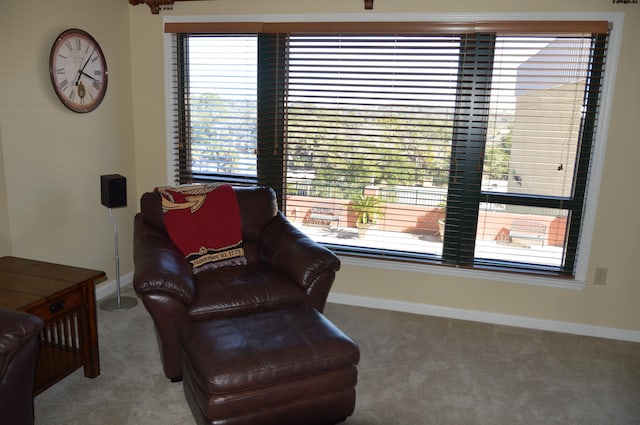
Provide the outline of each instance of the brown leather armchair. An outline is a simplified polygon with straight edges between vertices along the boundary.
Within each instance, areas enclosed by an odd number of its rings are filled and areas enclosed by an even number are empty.
[[[241,218],[243,244],[247,265],[221,268],[194,274],[182,253],[169,237],[163,220],[160,194],[148,191],[141,197],[141,211],[136,215],[134,223],[134,288],[154,321],[165,375],[174,382],[182,379],[181,354],[179,340],[179,329],[190,322],[271,310],[294,305],[310,306],[322,312],[329,292],[340,264],[338,257],[329,250],[309,238],[293,226],[278,209],[274,191],[267,187],[234,187]]]
[[[40,318],[26,313],[0,308],[0,416],[2,425],[28,425],[34,423],[33,394],[36,364],[39,347],[38,335],[43,326],[43,322]]]

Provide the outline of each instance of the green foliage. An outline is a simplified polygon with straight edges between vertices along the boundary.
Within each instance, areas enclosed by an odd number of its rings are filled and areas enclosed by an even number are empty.
[[[286,158],[288,171],[300,171],[313,176],[313,196],[350,199],[362,192],[362,188],[372,184],[380,186],[420,186],[427,177],[437,185],[448,184],[454,123],[453,116],[419,107],[366,107],[337,110],[321,104],[291,104],[288,109],[287,122]],[[256,129],[245,126],[253,107],[238,100],[226,100],[215,94],[207,93],[191,98],[192,140],[191,159],[194,167],[202,167],[204,171],[216,173],[238,173],[250,160],[255,162],[256,140]],[[483,174],[493,179],[508,179],[511,139],[507,122],[501,122],[499,128],[502,132],[499,142],[489,143],[486,148]]]
[[[429,177],[438,182],[448,181],[452,126],[442,115],[431,114],[427,111],[409,107],[399,111],[389,111],[379,107],[336,111],[321,105],[306,104],[302,105],[290,105],[288,119],[289,133],[287,143],[287,156],[289,169],[311,171],[315,176],[316,196],[330,196],[349,200],[362,191],[363,187],[373,184],[388,186],[412,186],[421,185],[425,178]],[[333,184],[317,187],[327,182]]]
[[[491,145],[486,148],[483,173],[491,179],[500,180],[508,180],[509,176],[509,170],[511,151],[511,135],[501,137],[503,141]]]
[[[365,224],[374,223],[378,219],[383,217],[383,212],[377,197],[368,195],[360,195],[352,199],[352,210],[358,213],[357,222]]]
[[[192,96],[189,105],[189,113],[191,121],[191,130],[189,136],[191,140],[191,165],[194,170],[213,173],[240,173],[244,169],[251,168],[251,164],[255,163],[256,135],[255,126],[247,126],[247,122],[252,121],[251,108],[247,101],[225,99],[211,92]]]

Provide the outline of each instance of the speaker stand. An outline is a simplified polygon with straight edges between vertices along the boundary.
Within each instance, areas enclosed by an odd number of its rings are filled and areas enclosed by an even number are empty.
[[[125,296],[121,296],[120,274],[119,267],[118,240],[118,233],[116,224],[113,217],[111,208],[108,208],[109,215],[114,231],[115,253],[116,281],[117,288],[116,293],[116,297],[104,300],[100,305],[103,310],[110,311],[119,311],[131,309],[137,305],[137,300],[134,298]]]

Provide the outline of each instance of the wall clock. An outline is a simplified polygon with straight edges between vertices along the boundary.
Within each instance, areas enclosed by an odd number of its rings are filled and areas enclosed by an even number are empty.
[[[68,29],[60,34],[54,42],[50,52],[49,71],[55,93],[65,106],[74,112],[83,113],[89,112],[98,107],[105,95],[107,87],[108,75],[105,57],[97,41],[88,33],[79,29]]]

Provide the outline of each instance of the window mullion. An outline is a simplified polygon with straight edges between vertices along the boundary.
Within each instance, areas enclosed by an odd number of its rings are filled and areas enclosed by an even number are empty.
[[[189,50],[188,46],[189,38],[187,34],[177,34],[176,39],[176,63],[177,67],[176,80],[176,107],[178,126],[178,131],[175,137],[175,147],[177,155],[177,179],[180,184],[192,183],[192,175],[190,154],[191,150],[190,126],[189,95],[189,75],[188,71],[189,57]]]
[[[443,257],[443,262],[460,266],[471,266],[474,261],[474,256],[480,200],[484,151],[487,131],[491,84],[491,75],[495,41],[495,36],[491,34],[474,34],[464,38],[460,54],[459,80],[455,124],[453,135],[450,177],[447,204]]]
[[[286,88],[287,71],[286,36],[279,34],[258,34],[258,96],[257,117],[258,121],[257,130],[257,172],[258,184],[272,187],[276,193],[280,209],[283,207],[284,161],[283,149],[284,141],[284,111],[283,101]]]
[[[535,207],[558,209],[573,209],[578,208],[582,201],[576,200],[569,198],[536,196],[508,193],[482,192],[482,198],[484,202],[499,204],[507,204],[521,206],[530,206],[535,205]]]
[[[575,267],[580,231],[583,218],[583,202],[585,197],[595,134],[595,126],[603,76],[607,41],[607,35],[600,35],[594,36],[590,68],[585,97],[585,111],[581,125],[580,141],[578,147],[574,193],[574,198],[583,201],[571,211],[571,218],[568,226],[567,245],[565,257],[564,270],[573,273]]]

